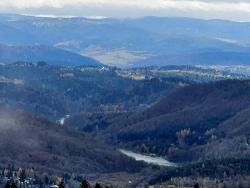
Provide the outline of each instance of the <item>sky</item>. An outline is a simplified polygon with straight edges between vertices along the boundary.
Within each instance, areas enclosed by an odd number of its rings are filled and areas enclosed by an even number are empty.
[[[165,17],[163,16],[186,17],[192,17],[206,19],[224,19],[242,21],[250,21],[250,0],[0,0],[0,13],[13,13],[33,15],[44,15],[67,16],[100,17],[115,17],[119,18],[130,17],[157,16]]]

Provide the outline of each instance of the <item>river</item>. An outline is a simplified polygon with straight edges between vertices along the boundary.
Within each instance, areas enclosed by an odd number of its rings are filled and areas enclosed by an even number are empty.
[[[64,125],[65,119],[69,118],[70,116],[71,115],[66,115],[66,116],[62,118],[57,121],[58,122],[62,125]]]
[[[179,165],[175,163],[173,163],[161,157],[146,155],[141,154],[126,150],[120,149],[119,151],[123,154],[136,160],[137,161],[143,161],[149,164],[153,164],[161,166],[170,167],[175,167]]]

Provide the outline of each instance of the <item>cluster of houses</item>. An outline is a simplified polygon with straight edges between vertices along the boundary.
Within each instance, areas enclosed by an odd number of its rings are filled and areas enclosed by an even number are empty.
[[[7,168],[3,168],[1,172],[1,182],[0,184],[5,185],[9,183],[11,184],[13,183],[19,188],[36,188],[40,186],[38,181],[37,178],[35,171],[31,168],[24,169],[20,168],[15,169]],[[60,183],[62,179],[58,177],[58,178],[55,179],[55,183],[48,179],[47,182],[49,185],[46,187],[51,188],[59,188],[57,184],[59,184],[59,181]],[[46,177],[45,175],[44,177]]]

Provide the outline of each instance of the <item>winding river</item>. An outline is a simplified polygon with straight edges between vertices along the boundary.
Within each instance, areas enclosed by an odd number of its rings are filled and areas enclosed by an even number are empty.
[[[178,166],[178,164],[170,162],[167,160],[161,157],[146,155],[140,154],[130,151],[122,149],[118,150],[123,154],[136,160],[137,161],[143,161],[149,164],[153,164],[161,166],[170,167],[174,167]]]

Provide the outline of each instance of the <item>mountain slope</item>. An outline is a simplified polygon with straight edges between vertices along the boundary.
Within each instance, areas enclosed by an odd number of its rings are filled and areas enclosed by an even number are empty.
[[[91,58],[86,57],[67,51],[52,47],[48,46],[43,46],[39,45],[33,46],[14,46],[0,45],[0,62],[3,63],[7,64],[17,62],[17,61],[32,62],[36,63],[40,61],[44,61],[50,64],[55,65],[67,66],[86,65],[98,66],[102,65],[98,61]]]
[[[246,157],[250,155],[250,148],[248,147],[249,137],[249,119],[248,115],[250,106],[250,81],[240,81],[232,80],[230,81],[223,81],[212,83],[191,85],[177,90],[168,95],[156,105],[145,111],[130,115],[122,116],[112,121],[100,135],[106,134],[106,136],[101,136],[109,143],[116,144],[122,147],[133,149],[141,152],[152,153],[156,153],[167,156],[173,160],[185,161],[203,159],[207,159],[223,157],[239,157],[239,153],[241,153],[240,157]]]
[[[143,167],[143,165],[125,157],[109,147],[94,141],[89,137],[85,135],[58,125],[51,122],[43,118],[39,118],[13,109],[4,105],[0,105],[0,128],[1,132],[0,141],[0,160],[1,166],[8,164],[11,162],[17,166],[24,167],[24,168],[31,167],[35,168],[36,171],[51,173],[55,175],[59,175],[65,173],[100,173],[120,171],[135,171]]]
[[[131,71],[122,70],[110,67],[93,67],[89,66],[65,67],[49,65],[45,63],[36,64],[19,62],[14,64],[0,65],[0,101],[32,113],[43,115],[51,119],[58,119],[67,115],[71,115],[83,112],[107,112],[134,111],[140,108],[144,108],[153,103],[166,93],[186,82],[181,79],[167,78],[157,78],[137,80],[128,77]],[[123,71],[124,75],[121,74]]]

